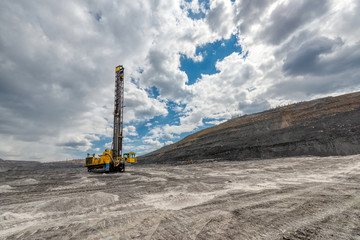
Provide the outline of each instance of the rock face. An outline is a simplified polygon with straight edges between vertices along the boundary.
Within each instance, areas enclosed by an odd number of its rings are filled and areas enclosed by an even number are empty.
[[[161,163],[208,159],[236,160],[259,159],[281,157],[309,155],[322,156],[360,154],[360,91],[349,94],[299,103],[254,114],[242,116],[228,121],[222,124],[206,129],[190,135],[178,142],[155,151],[139,157],[139,162]]]

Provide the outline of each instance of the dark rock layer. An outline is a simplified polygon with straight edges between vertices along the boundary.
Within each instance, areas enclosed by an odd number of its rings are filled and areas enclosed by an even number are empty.
[[[229,160],[242,160],[309,155],[322,156],[360,154],[360,92],[355,93],[309,101],[269,110],[264,112],[244,116],[232,119],[222,124],[195,133],[178,142],[142,156],[138,157],[140,163],[157,163],[180,162],[192,160],[214,159]]]

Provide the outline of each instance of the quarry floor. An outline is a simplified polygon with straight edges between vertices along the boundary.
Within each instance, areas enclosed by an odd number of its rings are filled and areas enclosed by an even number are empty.
[[[348,239],[360,239],[360,155],[340,157],[304,157],[234,162],[210,162],[175,166],[165,165],[140,165],[128,167],[125,173],[104,174],[100,173],[88,173],[85,168],[63,168],[0,172],[0,239],[167,239]]]

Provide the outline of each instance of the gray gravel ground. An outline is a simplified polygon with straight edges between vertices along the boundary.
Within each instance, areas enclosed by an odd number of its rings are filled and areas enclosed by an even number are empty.
[[[0,239],[175,239],[360,239],[360,155],[341,157],[303,157],[237,162],[209,162],[177,166],[163,165],[140,165],[128,167],[125,173],[104,174],[100,173],[88,173],[85,168],[65,168],[9,171],[0,171]]]

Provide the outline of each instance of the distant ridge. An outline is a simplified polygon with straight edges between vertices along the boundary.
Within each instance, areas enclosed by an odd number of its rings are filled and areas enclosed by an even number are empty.
[[[309,155],[322,156],[360,154],[360,91],[335,97],[328,97],[311,101],[298,103],[232,119],[219,125],[205,129],[190,135],[176,143],[139,157],[139,162],[146,163],[156,163],[181,162],[192,160],[217,159],[222,160],[240,160]]]
[[[9,171],[13,171],[24,170],[28,171],[30,170],[45,169],[66,168],[80,168],[84,167],[84,159],[78,159],[62,161],[50,162],[44,162],[20,160],[6,160],[0,159],[0,172]]]

